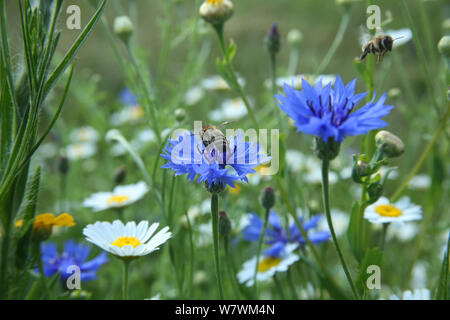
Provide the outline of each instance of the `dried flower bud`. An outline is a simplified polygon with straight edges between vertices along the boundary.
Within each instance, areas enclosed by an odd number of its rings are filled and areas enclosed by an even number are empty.
[[[281,41],[277,23],[273,23],[272,26],[267,34],[265,38],[265,44],[268,51],[271,55],[276,55],[280,50],[281,45]]]
[[[289,31],[287,35],[287,43],[292,46],[299,46],[303,39],[303,35],[301,31],[297,29],[293,29]]]
[[[438,44],[438,49],[441,54],[448,58],[450,58],[450,35],[446,35],[441,38]]]
[[[227,215],[225,211],[220,211],[219,214],[219,235],[224,237],[229,235],[230,234],[232,229],[231,226],[231,222]]]
[[[383,130],[376,134],[375,138],[377,147],[380,149],[383,154],[389,158],[397,157],[404,153],[405,146],[402,140],[397,136],[387,131]]]
[[[60,173],[64,175],[67,174],[70,168],[69,160],[68,160],[67,156],[61,156],[59,159],[58,169]]]
[[[134,31],[134,26],[129,17],[127,16],[120,16],[115,18],[114,23],[114,32],[120,39],[126,43],[128,43],[129,40]]]
[[[178,108],[180,109],[176,109],[174,113],[175,114],[175,118],[177,122],[181,122],[185,120],[186,116],[186,111],[184,109]]]
[[[231,17],[234,11],[234,7],[233,3],[229,0],[206,0],[201,6],[199,10],[200,15],[206,22],[210,23],[215,26],[224,24],[223,23]]]
[[[122,166],[122,167],[117,168],[117,169],[114,175],[114,182],[117,186],[118,185],[122,184],[125,180],[127,172],[126,173],[126,168]]]
[[[275,202],[275,193],[273,188],[269,187],[265,187],[263,190],[261,198],[261,203],[264,208],[268,210],[269,210],[274,206]]]

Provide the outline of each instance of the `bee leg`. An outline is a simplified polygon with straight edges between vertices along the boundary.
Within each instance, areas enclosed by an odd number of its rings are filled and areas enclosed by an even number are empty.
[[[381,54],[380,53],[377,57],[377,64],[379,64],[381,56],[383,55]]]

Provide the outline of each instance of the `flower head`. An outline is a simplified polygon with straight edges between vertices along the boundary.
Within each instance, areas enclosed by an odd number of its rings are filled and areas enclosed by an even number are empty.
[[[135,184],[128,185],[124,185],[116,186],[112,192],[102,192],[96,193],[92,195],[88,198],[84,200],[83,205],[86,207],[91,207],[95,211],[100,211],[112,208],[120,208],[131,204],[141,199],[148,192],[149,188],[145,182],[142,181]]]
[[[94,224],[90,224],[84,228],[83,233],[86,237],[86,240],[98,246],[104,250],[118,257],[125,258],[133,258],[146,255],[154,251],[159,250],[159,246],[166,242],[172,235],[168,227],[162,228],[158,233],[154,234],[160,223],[154,223],[149,227],[149,221],[142,221],[136,225],[135,221],[129,222],[125,225],[119,220],[116,220],[111,223],[98,221]]]
[[[306,241],[303,237],[295,222],[290,225],[288,230],[282,226],[281,220],[276,212],[272,210],[269,214],[269,218],[268,222],[269,226],[266,230],[265,235],[265,243],[271,246],[263,253],[267,256],[278,257],[286,253],[286,245],[294,243],[301,246],[306,245]],[[309,220],[303,223],[303,219],[300,215],[299,219],[302,223],[302,227],[308,234],[309,240],[314,244],[318,244],[327,240],[331,237],[329,231],[322,231],[310,232],[317,227],[322,215],[315,215]],[[258,241],[263,228],[263,221],[256,214],[252,213],[247,226],[243,229],[243,236],[245,240],[252,241]]]
[[[53,226],[63,226],[70,227],[75,226],[76,223],[71,215],[67,213],[63,213],[57,216],[52,213],[44,213],[36,216],[33,223],[33,229],[32,233],[34,237],[40,240],[45,240],[51,235]],[[19,228],[22,227],[24,222],[23,219],[15,221],[15,227]]]
[[[392,222],[401,223],[409,221],[420,220],[422,219],[422,208],[419,206],[412,203],[408,197],[404,197],[394,203],[390,203],[388,199],[382,196],[378,201],[371,205],[366,208],[364,215],[366,219],[373,223],[390,223]]]
[[[221,25],[233,15],[234,9],[233,3],[229,0],[205,0],[201,6],[199,10],[200,15],[206,22],[210,23],[215,26],[216,25]]]
[[[170,169],[174,171],[176,175],[182,175],[187,174],[187,179],[192,181],[198,176],[197,182],[207,182],[209,187],[216,186],[223,186],[227,185],[234,187],[234,181],[244,181],[248,182],[247,175],[257,172],[253,169],[262,163],[268,162],[271,158],[260,152],[259,146],[245,140],[242,131],[239,130],[236,136],[226,140],[226,150],[219,150],[213,142],[206,147],[198,135],[190,132],[178,133],[178,139],[170,140],[161,156],[170,162],[161,167]]]
[[[321,78],[313,87],[304,79],[302,79],[302,91],[297,90],[287,84],[284,84],[284,91],[286,96],[279,94],[274,96],[278,99],[279,106],[289,117],[293,119],[295,125],[299,131],[319,137],[326,143],[330,137],[338,142],[342,142],[345,137],[364,134],[372,130],[382,128],[388,124],[380,118],[388,115],[393,106],[385,105],[386,94],[383,94],[377,102],[374,102],[375,94],[373,100],[354,112],[355,108],[358,104],[368,93],[354,94],[356,79],[345,86],[338,75],[333,89],[330,83],[323,87]]]
[[[81,281],[87,281],[97,279],[97,272],[101,266],[108,261],[105,251],[103,252],[94,259],[87,261],[91,249],[89,246],[77,243],[73,240],[70,240],[64,243],[64,247],[62,253],[58,253],[57,245],[53,243],[42,243],[41,248],[44,276],[49,277],[57,273],[61,273],[61,279],[66,280],[74,272],[68,267],[75,265],[80,268]]]
[[[271,256],[267,256],[261,259],[260,259],[257,270],[256,281],[266,281],[272,278],[276,273],[281,272],[286,272],[291,265],[300,259],[298,255],[293,252],[297,248],[297,244],[289,244],[286,248],[285,252],[281,255],[277,257]],[[241,271],[237,275],[238,279],[241,284],[244,283],[250,288],[254,283],[254,276],[257,258],[256,256],[251,259],[245,262]]]

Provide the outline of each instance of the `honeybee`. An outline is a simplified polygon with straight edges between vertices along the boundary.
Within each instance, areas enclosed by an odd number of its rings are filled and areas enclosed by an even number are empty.
[[[232,157],[234,153],[230,147],[229,142],[225,136],[220,129],[225,126],[233,122],[234,121],[226,121],[217,126],[211,125],[207,125],[203,126],[199,133],[199,135],[205,148],[202,152],[199,150],[200,152],[204,154],[207,161],[211,163],[215,160],[219,163],[225,163]],[[214,151],[214,156],[212,157],[213,149]]]
[[[377,64],[381,61],[383,57],[388,51],[392,51],[392,49],[394,41],[393,37],[388,35],[379,35],[369,41],[362,46],[362,52],[363,52],[360,58],[359,59],[360,61],[364,59],[369,53],[375,54],[378,53],[377,60]]]

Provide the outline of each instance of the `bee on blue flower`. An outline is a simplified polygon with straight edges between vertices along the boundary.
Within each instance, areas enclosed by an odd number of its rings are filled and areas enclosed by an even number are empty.
[[[279,217],[275,211],[271,210],[269,214],[268,225],[264,237],[265,243],[271,247],[264,251],[264,255],[277,258],[285,254],[287,244],[296,244],[300,247],[302,247],[306,244],[306,240],[303,237],[295,222],[290,225],[288,230],[283,226]],[[308,234],[309,240],[314,244],[318,244],[329,240],[331,235],[329,231],[314,231],[323,215],[319,214],[304,222],[303,219],[300,215],[299,220],[302,224],[303,228]],[[248,225],[243,229],[243,238],[248,241],[258,241],[258,240],[263,229],[263,221],[257,214],[252,213],[250,217]]]
[[[236,136],[228,139],[229,148],[222,152],[224,157],[216,157],[214,153],[218,152],[214,147],[206,147],[198,136],[191,132],[178,133],[178,139],[170,139],[161,157],[169,161],[161,168],[168,168],[175,172],[175,175],[182,175],[186,174],[188,180],[192,181],[198,176],[197,183],[203,182],[207,182],[210,189],[214,186],[223,186],[228,185],[234,188],[236,181],[243,181],[248,182],[247,175],[257,172],[253,168],[270,161],[271,157],[261,152],[259,144],[255,144],[251,142],[245,141],[243,133],[240,129]]]
[[[64,247],[62,253],[60,254],[55,243],[41,243],[41,251],[44,275],[49,277],[57,273],[61,273],[61,280],[65,280],[70,277],[73,273],[68,273],[67,271],[69,266],[74,265],[78,266],[80,270],[81,281],[88,281],[98,279],[96,274],[99,269],[104,263],[109,262],[105,251],[103,252],[93,259],[88,261],[87,260],[91,249],[89,246],[77,243],[73,240],[69,240],[64,243]]]
[[[355,89],[356,79],[353,80],[345,86],[338,74],[334,86],[333,89],[330,82],[325,86],[322,85],[322,81],[320,78],[313,87],[304,79],[302,79],[302,90],[297,90],[285,83],[284,88],[285,96],[280,94],[275,95],[279,106],[294,122],[298,132],[300,131],[321,138],[326,144],[330,138],[339,143],[343,141],[345,137],[365,134],[372,130],[386,127],[387,123],[381,119],[389,114],[393,106],[385,104],[386,98],[386,94],[384,94],[375,102],[376,93],[371,101],[357,110],[356,108],[360,101],[367,96],[367,93],[354,94]]]

